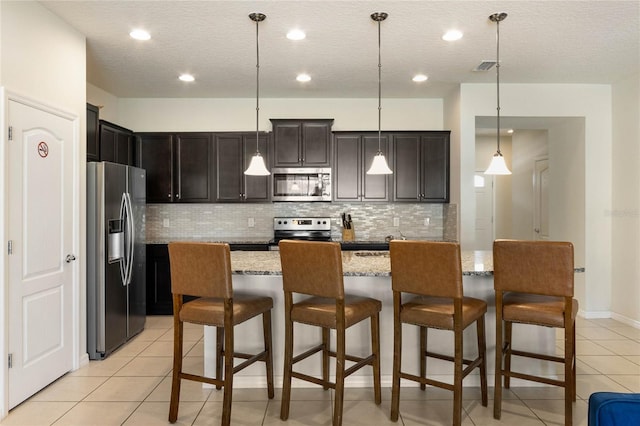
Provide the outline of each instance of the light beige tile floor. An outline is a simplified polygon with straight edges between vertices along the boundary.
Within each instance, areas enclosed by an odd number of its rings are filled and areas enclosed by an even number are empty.
[[[104,361],[93,361],[80,369],[64,376],[11,411],[0,425],[105,425],[150,426],[167,424],[172,354],[172,318],[168,316],[149,316],[145,331]],[[577,327],[577,350],[578,356],[577,401],[574,407],[574,426],[587,425],[587,398],[595,391],[640,392],[640,330],[610,319],[586,320],[578,318]],[[481,406],[479,388],[465,387],[463,394],[463,425],[516,425],[520,426],[563,425],[563,389],[552,387],[515,387],[504,391],[501,421],[493,419],[493,394],[490,388],[488,408]],[[331,425],[332,393],[315,387],[293,390],[289,421],[283,422],[279,419],[281,392],[277,388],[274,400],[268,400],[264,389],[234,389],[232,419],[233,425]],[[421,391],[417,388],[402,388],[399,425],[451,425],[452,396],[450,392],[434,388]],[[178,425],[219,425],[223,392],[203,388],[197,383],[183,380]],[[374,405],[371,389],[347,388],[345,392],[344,425],[378,425],[395,424],[389,420],[390,389],[384,388],[381,406]],[[202,327],[185,325],[185,368],[201,374],[204,359]],[[562,341],[556,341],[558,352],[562,351]]]

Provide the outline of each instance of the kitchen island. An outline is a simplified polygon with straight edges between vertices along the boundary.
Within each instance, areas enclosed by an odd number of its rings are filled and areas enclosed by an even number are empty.
[[[391,385],[393,354],[393,311],[389,252],[385,251],[342,252],[345,292],[376,298],[383,302],[380,317],[381,369],[383,387]],[[274,301],[272,317],[275,386],[280,386],[282,381],[284,337],[284,308],[280,259],[277,251],[256,252],[246,251],[233,251],[231,255],[234,286],[236,290],[248,290],[270,296]],[[495,320],[492,251],[462,251],[463,284],[465,295],[486,300],[489,306],[486,318],[487,362],[489,384],[493,381],[495,349]],[[513,339],[521,348],[555,353],[556,343],[555,329],[541,327],[517,326]],[[253,319],[236,327],[236,350],[247,352],[259,352],[262,340],[262,327],[259,319]],[[347,330],[347,353],[361,355],[370,352],[369,321],[363,321]],[[403,369],[418,373],[418,328],[410,327],[403,334]],[[234,387],[266,387],[264,366],[259,363],[244,370],[234,377]],[[319,328],[297,324],[294,328],[296,353],[318,343],[321,335]],[[205,326],[204,345],[206,374],[213,375],[215,370],[215,328]],[[451,363],[435,359],[428,359],[427,374],[441,380],[452,382],[453,378]],[[453,335],[449,331],[429,330],[430,346],[453,353]],[[348,378],[345,385],[349,387],[372,386],[371,369],[364,368]],[[540,361],[527,361],[527,365],[521,369],[527,372],[556,377],[556,368]],[[475,327],[469,327],[464,334],[464,358],[469,358],[477,352],[476,344]],[[301,362],[299,367],[309,374],[320,375],[321,359],[317,356]],[[476,371],[465,379],[464,386],[479,386],[479,376]],[[332,332],[332,347],[335,348],[335,334]],[[310,386],[294,380],[293,385]],[[519,386],[518,380],[512,380],[512,386]],[[514,359],[514,365],[519,366],[519,360]]]

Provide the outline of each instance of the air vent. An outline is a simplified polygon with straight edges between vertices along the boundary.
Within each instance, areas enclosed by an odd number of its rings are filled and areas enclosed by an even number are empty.
[[[472,70],[475,72],[484,72],[488,71],[496,65],[496,61],[494,60],[484,60]]]

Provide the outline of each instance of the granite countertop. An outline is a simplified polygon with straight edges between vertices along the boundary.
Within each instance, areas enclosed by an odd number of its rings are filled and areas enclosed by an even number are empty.
[[[390,276],[390,260],[388,251],[349,251],[342,253],[343,259],[343,271],[345,276]],[[231,255],[233,273],[248,275],[281,275],[281,265],[278,251],[253,252],[233,251]],[[462,263],[463,275],[472,276],[492,276],[492,251],[462,251]]]

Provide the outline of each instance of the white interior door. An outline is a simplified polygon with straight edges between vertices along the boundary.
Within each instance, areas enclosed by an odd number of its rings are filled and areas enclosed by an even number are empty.
[[[545,158],[536,160],[534,166],[534,229],[534,239],[539,240],[549,240],[549,214],[548,197],[549,178],[548,159]]]
[[[492,246],[494,238],[493,219],[493,176],[484,174],[480,171],[475,173],[474,180],[476,207],[475,240],[475,245],[474,249],[479,250],[492,250]]]
[[[68,119],[10,99],[8,105],[8,116],[12,137],[8,142],[9,196],[9,217],[8,234],[12,250],[8,257],[9,281],[9,352],[11,363],[8,374],[9,409],[15,406],[71,369],[73,365],[72,291],[73,287],[73,156],[74,122]]]

